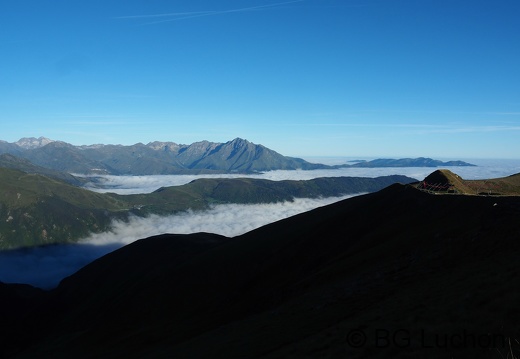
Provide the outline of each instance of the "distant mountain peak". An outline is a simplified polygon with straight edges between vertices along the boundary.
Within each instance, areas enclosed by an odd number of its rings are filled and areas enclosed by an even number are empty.
[[[250,144],[251,142],[246,139],[243,139],[238,137],[232,140],[228,142],[230,143],[241,143]]]
[[[154,150],[164,150],[177,151],[180,147],[180,145],[176,143],[172,142],[153,141],[155,142],[149,142],[146,146]]]
[[[22,138],[16,142],[14,143],[17,145],[22,148],[26,149],[30,149],[39,148],[44,146],[55,141],[42,136],[38,138],[32,137],[26,137]]]
[[[449,161],[445,162],[424,157],[419,157],[417,158],[407,158],[395,159],[381,158],[369,161],[352,161],[357,163],[350,165],[345,166],[348,167],[373,167],[371,168],[380,167],[429,167],[452,166],[458,167],[463,166],[475,166],[475,165],[461,161]]]

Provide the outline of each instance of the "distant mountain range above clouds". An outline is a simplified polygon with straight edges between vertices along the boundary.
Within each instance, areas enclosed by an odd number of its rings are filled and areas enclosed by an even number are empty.
[[[39,138],[26,138],[14,143],[8,143],[3,140],[0,144],[0,153],[6,153],[25,158],[36,165],[64,172],[86,174],[135,175],[227,173],[231,172],[242,173],[285,169],[286,170],[305,169],[303,170],[330,168],[325,165],[310,163],[302,159],[284,156],[266,147],[239,138],[223,143],[204,141],[196,142],[189,145],[177,144],[173,142],[153,142],[146,144],[138,143],[130,146],[118,145],[100,145],[76,146],[60,141],[53,141],[43,137]]]
[[[311,163],[300,158],[284,156],[264,146],[239,138],[223,143],[200,141],[188,145],[157,141],[146,144],[139,143],[132,145],[107,145],[101,144],[77,146],[61,141],[55,141],[44,137],[36,138],[30,137],[11,143],[0,141],[0,153],[8,154],[24,158],[35,165],[63,172],[85,174],[135,175],[181,174],[235,173],[246,173],[276,170],[301,170],[329,169],[351,167],[428,167],[451,166],[472,166],[471,164],[461,161],[444,162],[428,158],[388,159],[379,159],[371,161],[357,161],[356,163],[331,166],[323,164]]]
[[[419,157],[419,158],[386,159],[377,159],[369,161],[362,160],[354,161],[349,161],[355,163],[347,167],[363,167],[367,168],[384,167],[435,167],[448,166],[452,167],[454,166],[458,167],[463,166],[476,166],[474,165],[460,160],[454,161],[448,161],[444,162],[439,160],[430,159],[432,158]]]

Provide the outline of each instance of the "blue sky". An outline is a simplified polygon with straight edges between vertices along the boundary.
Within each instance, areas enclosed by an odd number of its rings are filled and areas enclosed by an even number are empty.
[[[121,0],[87,1],[65,0],[3,0],[0,4],[0,139],[12,142],[22,137],[43,136],[76,144],[110,143],[127,144],[157,140],[188,144],[200,140],[223,142],[239,137],[264,145],[286,155],[301,156],[353,156],[384,157],[423,156],[450,158],[520,158],[520,2],[516,0],[459,1],[431,0],[309,0],[294,1],[258,0]]]

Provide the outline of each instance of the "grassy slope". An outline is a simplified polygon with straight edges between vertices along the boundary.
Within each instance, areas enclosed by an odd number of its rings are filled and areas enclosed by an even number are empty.
[[[296,197],[312,198],[322,196],[337,196],[345,194],[377,191],[395,182],[410,183],[412,179],[402,176],[390,176],[375,178],[338,177],[332,178],[322,178],[306,181],[272,181],[247,178],[229,179],[200,179],[181,186],[162,188],[150,194],[132,195],[99,194],[67,184],[59,180],[36,174],[30,174],[8,168],[0,168],[0,249],[56,243],[73,242],[93,232],[104,231],[108,229],[113,218],[126,218],[130,212],[144,217],[151,213],[165,215],[189,209],[205,209],[212,204],[227,203],[266,203],[284,201],[289,201]],[[438,170],[426,178],[433,183],[446,182],[458,193],[471,194],[478,193],[516,195],[520,194],[520,174],[498,179],[467,181],[446,170]]]
[[[0,168],[8,168],[17,170],[22,171],[28,173],[40,174],[48,177],[63,181],[76,186],[81,186],[86,183],[86,179],[74,176],[70,174],[35,165],[26,159],[8,154],[0,154]]]
[[[517,174],[506,177],[490,179],[474,180],[466,180],[448,170],[437,170],[425,178],[424,182],[417,183],[417,187],[440,192],[446,192],[445,190],[437,191],[433,186],[437,184],[445,185],[444,188],[449,188],[449,192],[470,195],[483,195],[506,196],[516,196],[520,195],[520,174]]]
[[[16,170],[0,168],[0,248],[10,248],[40,244],[73,241],[92,232],[105,230],[109,227],[111,218],[119,216],[128,209],[128,204],[108,196],[88,191],[42,175],[30,174]]]
[[[335,196],[346,193],[355,193],[376,191],[398,181],[409,182],[414,180],[403,176],[390,176],[377,179],[345,178],[331,178],[306,181],[274,181],[251,179],[201,179],[182,186],[162,188],[150,194],[130,195],[100,194],[76,187],[55,179],[37,174],[30,174],[12,169],[0,168],[0,249],[4,249],[55,243],[74,242],[92,232],[107,231],[113,218],[125,219],[131,213],[142,216],[150,214],[160,214],[165,215],[190,209],[199,210],[208,208],[211,204],[222,203],[267,203],[291,200],[295,197]]]
[[[520,195],[520,174],[516,174],[510,176],[501,178],[484,180],[468,180],[464,181],[467,187],[471,189],[467,193],[475,194],[516,195]]]
[[[116,198],[140,207],[140,213],[162,213],[166,214],[189,208],[196,209],[207,208],[209,204],[230,203],[268,203],[286,201],[290,201],[294,198],[306,198],[327,197],[366,192],[375,192],[396,182],[409,183],[414,180],[404,176],[386,176],[377,178],[342,177],[320,178],[304,181],[294,181],[290,180],[276,181],[246,178],[228,179],[197,179],[185,185],[161,188],[150,194],[118,196],[110,195]]]

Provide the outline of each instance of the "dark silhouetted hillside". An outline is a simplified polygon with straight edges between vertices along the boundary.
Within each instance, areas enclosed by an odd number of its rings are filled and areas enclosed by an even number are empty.
[[[89,358],[93,357],[256,358],[490,358],[518,354],[519,323],[520,279],[520,197],[432,195],[408,185],[396,184],[378,192],[349,199],[270,224],[238,237],[230,238],[202,233],[189,235],[163,235],[138,241],[97,260],[63,281],[58,288],[48,293],[41,306],[23,317],[12,330],[4,336],[6,357]],[[494,343],[472,341],[470,335],[476,338],[498,338]],[[383,342],[383,333],[400,336],[393,341]],[[442,340],[460,335],[444,346]]]

